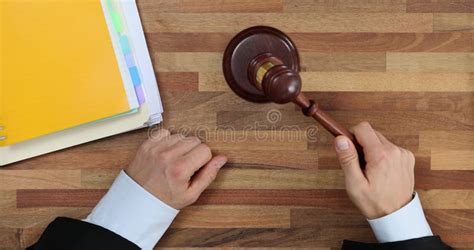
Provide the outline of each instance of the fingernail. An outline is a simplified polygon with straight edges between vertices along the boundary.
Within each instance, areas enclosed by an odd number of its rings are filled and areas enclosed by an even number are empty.
[[[338,150],[345,150],[349,149],[349,144],[347,140],[347,139],[343,138],[345,139],[338,139],[336,142],[336,146]]]
[[[226,161],[225,160],[221,160],[217,162],[216,165],[218,168],[221,168],[225,165]]]

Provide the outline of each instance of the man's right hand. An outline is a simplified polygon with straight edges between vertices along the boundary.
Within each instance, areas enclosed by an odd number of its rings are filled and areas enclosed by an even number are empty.
[[[414,172],[415,158],[411,152],[395,145],[389,141],[380,133],[372,128],[370,124],[366,122],[362,122],[353,128],[354,134],[357,140],[363,148],[366,164],[365,170],[362,170],[359,165],[357,153],[353,144],[346,136],[338,136],[335,140],[335,147],[338,158],[345,175],[345,182],[347,193],[352,201],[366,218],[371,219],[379,218],[389,214],[401,208],[411,201],[414,190]]]

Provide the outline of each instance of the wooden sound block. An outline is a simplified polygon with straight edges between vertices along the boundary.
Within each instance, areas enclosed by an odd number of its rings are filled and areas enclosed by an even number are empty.
[[[296,72],[299,72],[299,58],[297,50],[290,38],[280,31],[271,27],[257,26],[244,30],[239,33],[231,40],[224,53],[223,68],[225,78],[230,88],[238,95],[245,100],[253,102],[270,102],[269,98],[253,84],[249,81],[249,66],[254,58],[262,54],[269,53],[278,58],[287,66]]]

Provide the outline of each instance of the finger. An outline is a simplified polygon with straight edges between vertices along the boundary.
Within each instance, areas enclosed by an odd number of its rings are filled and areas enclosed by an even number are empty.
[[[227,157],[222,155],[218,155],[210,160],[206,165],[199,170],[193,178],[191,183],[188,189],[191,195],[198,196],[213,182],[216,177],[218,172],[224,165],[227,161]]]
[[[165,129],[160,129],[153,131],[149,136],[148,140],[146,140],[145,144],[150,144],[150,145],[160,141],[165,138],[169,136],[170,134],[169,130]]]
[[[186,154],[196,147],[201,144],[201,140],[199,138],[195,137],[185,137],[172,146],[171,146],[169,150],[173,152],[174,154],[179,155],[184,155]]]
[[[404,149],[407,155],[408,162],[407,166],[409,166],[412,172],[413,170],[414,172],[415,162],[416,160],[414,155],[410,150]]]
[[[158,129],[160,130],[153,131],[149,136],[149,137],[142,145],[143,148],[150,149],[154,147],[154,145],[158,144],[160,141],[164,139],[170,135],[170,132],[166,129]]]
[[[354,134],[357,140],[363,148],[365,158],[367,162],[375,160],[382,154],[382,143],[377,135],[374,130],[368,122],[362,122],[354,127]]]
[[[154,152],[159,152],[167,150],[177,143],[183,140],[184,136],[180,134],[173,134],[153,143],[152,147]]]
[[[392,143],[387,139],[386,138],[383,134],[376,130],[374,130],[377,136],[381,142],[381,143],[385,145],[389,145],[394,144]]]
[[[344,172],[345,177],[348,182],[348,188],[351,188],[352,185],[357,185],[362,183],[366,183],[367,181],[362,170],[360,166],[356,149],[352,142],[345,136],[339,136],[335,138],[335,148],[338,159],[341,166]]]
[[[204,165],[212,158],[212,154],[210,148],[205,144],[200,144],[197,146],[187,153],[186,153],[182,159],[183,163],[182,164],[183,166],[187,166],[186,171],[188,177],[190,177]]]

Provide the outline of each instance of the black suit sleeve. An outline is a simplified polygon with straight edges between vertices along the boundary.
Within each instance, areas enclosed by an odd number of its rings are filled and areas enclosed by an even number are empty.
[[[346,240],[345,239],[343,243],[342,250],[448,250],[452,248],[442,242],[439,236],[429,236],[420,238],[407,240],[403,241],[384,243],[364,243]]]
[[[63,249],[78,250],[86,249],[91,250],[133,250],[140,249],[138,246],[117,234],[99,226],[82,221],[63,217],[59,217],[52,222],[48,226],[36,244],[27,248],[30,250],[61,250]],[[442,242],[439,236],[431,236],[403,241],[384,243],[366,243],[344,240],[341,250],[448,250],[452,248]]]
[[[82,221],[63,217],[59,217],[49,224],[37,243],[27,249],[30,250],[58,250],[62,249],[75,250],[107,250],[133,250],[140,249],[138,246],[117,234],[111,231],[99,226]]]

